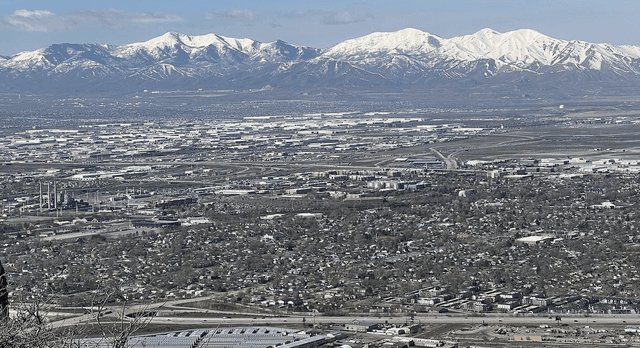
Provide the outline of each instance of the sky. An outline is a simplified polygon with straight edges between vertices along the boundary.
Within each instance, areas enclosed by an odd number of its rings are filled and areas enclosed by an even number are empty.
[[[147,40],[170,31],[191,35],[199,35],[212,33],[235,38],[249,38],[263,42],[270,42],[280,39],[292,44],[322,48],[328,48],[342,41],[380,31],[394,31],[409,27],[418,29],[446,38],[470,34],[484,28],[490,28],[500,32],[527,28],[555,38],[602,43],[640,45],[640,0],[441,0],[369,0],[365,1],[335,0],[298,0],[294,1],[276,0],[181,0],[163,1],[109,0],[105,1],[81,0],[0,0],[0,55],[9,56],[22,51],[38,49],[57,43],[102,43],[116,45]]]

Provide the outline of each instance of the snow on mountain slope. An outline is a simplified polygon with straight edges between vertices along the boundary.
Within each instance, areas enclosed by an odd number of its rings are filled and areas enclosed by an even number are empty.
[[[280,40],[277,41],[269,43],[261,43],[252,54],[252,59],[262,62],[279,62],[303,60],[308,60],[317,57],[323,50],[312,48],[292,45]]]
[[[468,61],[483,59],[492,59],[499,60],[511,63],[517,62],[528,64],[537,61],[548,65],[553,57],[553,52],[561,42],[532,30],[523,29],[502,34],[490,29],[483,29],[473,34],[452,38],[446,41],[442,50],[442,53],[452,57],[458,57]]]
[[[167,59],[172,60],[186,60],[190,59],[205,60],[218,60],[223,57],[239,59],[247,54],[242,50],[243,46],[252,46],[253,40],[245,40],[229,39],[224,37],[212,34],[192,37],[187,35],[170,32],[163,35],[144,42],[128,44],[120,46],[113,51],[114,56],[126,59],[135,59],[138,63],[162,61]]]
[[[375,33],[358,38],[345,41],[329,49],[317,59],[330,59],[354,62],[362,66],[371,65],[389,65],[397,56],[412,57],[422,60],[427,66],[445,69],[464,66],[471,62],[482,60],[496,60],[496,70],[507,66],[509,70],[539,70],[544,66],[561,65],[567,69],[583,69],[600,70],[604,66],[615,66],[634,73],[638,72],[620,58],[640,59],[640,46],[625,46],[619,47],[606,44],[595,44],[578,41],[566,41],[552,38],[529,29],[523,29],[502,33],[489,29],[483,29],[473,34],[446,39],[415,29],[406,29],[395,32],[383,33]],[[370,59],[380,57],[384,58],[376,63]],[[427,56],[432,62],[423,61]]]
[[[243,62],[248,59],[262,63],[271,63],[317,56],[318,50],[304,47],[291,45],[279,40],[271,43],[263,43],[249,39],[237,39],[214,34],[194,36],[170,32],[163,35],[144,42],[123,45],[115,49],[113,53],[117,57],[129,59],[133,58],[161,61],[180,61],[184,63],[191,60],[200,62],[225,60],[232,62]]]
[[[408,28],[395,32],[377,32],[362,37],[344,41],[328,49],[322,56],[334,59],[343,59],[347,57],[358,59],[365,59],[390,54],[428,54],[437,50],[440,45],[442,38],[416,29]]]
[[[71,66],[75,65],[79,67],[101,65],[105,67],[110,67],[117,64],[116,60],[110,53],[110,47],[106,45],[84,44],[56,44],[44,49],[22,52],[4,61],[0,61],[0,67],[4,67],[14,69],[18,72],[31,71],[50,71],[48,70],[63,72],[68,71],[65,69],[61,69],[60,66]]]
[[[52,62],[47,61],[44,55],[45,49],[40,49],[38,50],[21,52],[4,62],[3,67],[11,68],[20,71],[36,69],[43,69],[48,68],[53,66]]]
[[[250,39],[239,39],[213,34],[194,36],[170,32],[147,41],[115,46],[91,44],[58,44],[42,49],[0,58],[0,90],[12,91],[16,87],[35,90],[55,88],[84,91],[99,85],[102,91],[111,88],[121,90],[142,88],[148,84],[158,88],[192,88],[204,85],[216,88],[260,88],[265,85],[289,87],[296,86],[369,86],[431,85],[453,81],[476,84],[486,81],[527,81],[535,76],[536,81],[571,81],[577,78],[593,81],[640,80],[640,46],[621,46],[555,39],[532,30],[524,29],[501,33],[487,28],[472,34],[447,39],[416,29],[408,28],[394,32],[378,32],[345,41],[325,50],[289,44],[280,40],[264,43]]]

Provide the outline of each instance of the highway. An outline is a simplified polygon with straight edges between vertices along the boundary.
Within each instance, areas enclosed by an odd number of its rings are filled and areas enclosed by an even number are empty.
[[[625,315],[621,316],[601,315],[596,314],[588,316],[580,315],[561,315],[560,323],[556,321],[555,314],[543,315],[518,315],[493,313],[475,316],[456,313],[419,313],[414,315],[413,320],[408,316],[359,316],[355,314],[340,316],[325,316],[318,313],[288,313],[279,315],[260,313],[239,313],[228,311],[221,311],[184,306],[190,303],[212,300],[220,296],[215,294],[210,296],[188,299],[182,299],[146,304],[127,305],[124,314],[139,313],[147,311],[154,311],[157,315],[142,320],[149,324],[198,325],[209,324],[213,326],[223,325],[228,326],[289,326],[293,324],[302,324],[304,319],[306,324],[343,324],[353,322],[354,320],[396,324],[467,324],[471,325],[480,324],[513,326],[524,325],[545,325],[556,326],[560,324],[566,324],[574,326],[640,325],[640,315]],[[53,327],[57,327],[78,325],[90,322],[95,322],[97,313],[81,314],[74,316],[66,312],[67,318],[51,322]],[[122,316],[123,306],[110,306],[103,309],[107,313],[101,317],[103,321],[118,321]],[[129,318],[125,316],[125,320],[137,320]],[[54,308],[50,314],[54,314]]]
[[[222,325],[227,326],[287,326],[298,324],[302,325],[303,321],[307,324],[338,324],[342,325],[356,320],[382,323],[401,324],[467,324],[471,325],[480,324],[513,326],[532,325],[545,325],[556,326],[560,324],[575,326],[640,325],[640,315],[630,315],[617,317],[605,316],[571,316],[561,317],[560,323],[556,321],[554,316],[513,316],[507,315],[501,316],[495,315],[483,316],[441,315],[416,315],[413,320],[406,316],[381,317],[373,316],[330,316],[314,315],[266,316],[262,314],[245,314],[241,317],[235,314],[198,309],[185,310],[184,306],[171,311],[166,305],[152,318],[147,318],[143,320],[149,324],[170,324],[184,326],[210,324],[214,326]],[[54,327],[71,326],[96,320],[94,315],[84,315],[53,322]],[[115,308],[111,314],[103,316],[103,321],[117,320],[121,312]],[[137,310],[153,310],[153,306],[137,307],[126,310],[128,314]]]
[[[452,159],[453,152],[451,155],[445,157],[440,151],[434,148],[430,148],[431,151],[445,163],[448,170],[457,170],[458,166],[455,159]]]
[[[629,318],[613,317],[563,317],[560,322],[556,322],[555,316],[550,319],[546,316],[542,317],[517,317],[507,316],[501,317],[495,316],[481,317],[435,316],[415,316],[413,321],[408,317],[380,317],[328,316],[315,316],[315,318],[307,316],[273,317],[260,317],[226,318],[204,317],[184,318],[156,316],[152,319],[150,323],[165,324],[170,323],[184,325],[209,323],[215,325],[247,326],[256,325],[260,326],[267,325],[276,326],[297,323],[302,324],[304,318],[307,324],[343,324],[353,322],[354,320],[398,324],[412,323],[417,324],[480,324],[484,323],[492,325],[545,325],[555,326],[563,324],[586,326],[591,325],[638,325],[640,321],[640,316],[629,316]]]

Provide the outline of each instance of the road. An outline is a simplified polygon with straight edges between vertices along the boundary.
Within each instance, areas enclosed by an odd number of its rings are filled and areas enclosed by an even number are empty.
[[[213,326],[223,325],[230,326],[287,326],[303,323],[303,319],[306,324],[346,324],[354,321],[354,320],[396,324],[481,324],[513,326],[524,325],[545,325],[556,326],[560,324],[566,324],[573,326],[640,325],[640,315],[630,315],[622,317],[596,316],[588,317],[580,316],[562,317],[560,322],[555,321],[555,316],[501,316],[497,315],[481,316],[441,315],[415,315],[413,321],[410,317],[404,316],[385,317],[359,316],[325,316],[306,313],[298,315],[278,316],[266,316],[262,314],[241,314],[245,317],[230,317],[230,312],[219,312],[178,306],[194,300],[179,300],[151,305],[138,305],[129,307],[125,313],[145,311],[163,308],[157,312],[157,316],[148,319],[148,324],[171,324],[184,326],[209,324]],[[53,322],[52,324],[56,327],[77,325],[95,320],[95,314],[88,314]],[[103,316],[103,321],[117,320],[122,312],[117,308],[112,308],[113,313]],[[187,317],[190,310],[194,313],[192,317]],[[170,308],[175,305],[175,311]],[[181,316],[174,316],[179,312]]]
[[[209,323],[215,325],[247,326],[256,325],[289,325],[298,323],[302,324],[304,318],[306,323],[327,324],[345,324],[357,320],[362,321],[385,322],[396,324],[468,324],[515,325],[545,325],[556,326],[563,323],[571,325],[587,326],[600,325],[639,325],[640,317],[632,315],[628,318],[612,317],[566,317],[558,323],[555,318],[543,317],[474,317],[440,316],[415,316],[413,322],[407,317],[381,317],[325,316],[316,316],[315,318],[307,316],[274,317],[224,318],[189,318],[163,317],[159,316],[152,319],[150,323],[165,324],[170,323],[184,325]]]
[[[436,149],[434,148],[430,148],[431,151],[445,163],[448,170],[457,170],[458,166],[456,160],[452,157],[453,153],[446,157]]]
[[[150,304],[127,305],[124,314],[138,313],[148,311],[158,312],[156,316],[146,319],[152,324],[197,325],[207,324],[216,325],[249,326],[255,325],[276,326],[296,324],[302,324],[304,318],[307,324],[342,324],[349,323],[355,320],[397,324],[413,323],[418,324],[474,324],[507,325],[545,325],[555,326],[563,324],[583,326],[630,325],[640,325],[640,315],[611,316],[605,315],[593,315],[588,317],[576,315],[562,316],[559,324],[555,319],[555,315],[543,316],[518,316],[504,315],[493,313],[480,316],[468,316],[464,314],[453,313],[439,314],[434,313],[428,314],[421,313],[415,314],[413,322],[409,316],[359,316],[355,314],[342,316],[326,316],[319,314],[308,313],[285,314],[278,316],[272,314],[258,313],[239,313],[204,309],[184,306],[186,304],[210,300],[218,298],[222,294],[214,294],[204,297],[172,300]],[[96,321],[96,313],[68,317],[51,323],[54,327],[71,326]],[[103,308],[112,312],[102,316],[103,320],[119,320],[122,314],[122,306],[113,306]]]

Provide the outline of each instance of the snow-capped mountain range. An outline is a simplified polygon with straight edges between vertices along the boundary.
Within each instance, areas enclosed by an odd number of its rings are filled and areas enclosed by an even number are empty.
[[[275,88],[307,88],[329,86],[355,87],[368,89],[410,86],[432,86],[444,83],[481,84],[529,83],[557,85],[559,80],[567,84],[592,83],[638,85],[640,81],[640,46],[621,46],[555,39],[532,30],[525,29],[501,33],[486,28],[473,34],[446,39],[414,28],[392,32],[379,32],[344,41],[325,50],[294,45],[279,41],[264,43],[249,39],[237,39],[213,34],[197,36],[169,33],[147,41],[116,46],[93,44],[56,44],[46,48],[0,58],[0,92],[73,93],[122,93],[139,91],[143,89],[182,89],[215,88],[254,89],[269,85]]]

